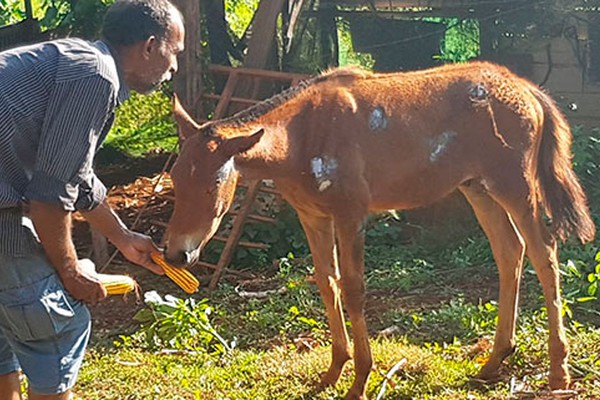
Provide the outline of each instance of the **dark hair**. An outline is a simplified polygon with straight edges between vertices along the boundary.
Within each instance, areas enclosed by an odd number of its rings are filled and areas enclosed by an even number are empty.
[[[103,38],[110,44],[114,46],[128,46],[145,40],[154,35],[158,40],[166,39],[174,17],[178,16],[183,19],[178,9],[171,3],[167,0],[117,0],[107,11],[103,22],[102,33]]]

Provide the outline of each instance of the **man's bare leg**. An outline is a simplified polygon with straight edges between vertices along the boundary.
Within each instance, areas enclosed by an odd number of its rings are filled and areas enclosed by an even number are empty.
[[[29,395],[29,400],[69,400],[71,397],[71,391],[69,390],[63,393],[50,395],[43,395],[32,393],[30,390]]]
[[[0,375],[0,400],[21,400],[21,396],[19,374],[18,372],[11,372],[11,373]]]

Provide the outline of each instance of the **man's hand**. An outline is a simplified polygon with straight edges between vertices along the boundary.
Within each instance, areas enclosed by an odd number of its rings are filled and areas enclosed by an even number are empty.
[[[62,206],[35,201],[30,202],[30,215],[45,252],[60,278],[65,288],[72,297],[87,303],[96,303],[107,296],[106,291],[95,275],[93,270],[87,270],[80,265],[71,237],[71,216],[70,212],[63,210]]]
[[[163,275],[164,273],[163,269],[152,261],[151,256],[151,252],[159,252],[159,250],[150,237],[133,231],[128,231],[124,238],[114,245],[119,249],[119,250],[128,260],[149,270],[156,274]]]
[[[82,262],[85,260],[79,260],[76,268],[59,271],[59,275],[66,290],[75,298],[84,302],[93,304],[107,297],[107,292],[97,277],[92,263],[91,268],[87,268]]]
[[[162,268],[153,262],[150,255],[153,252],[159,252],[159,250],[153,242],[150,237],[130,230],[126,227],[115,212],[111,208],[106,200],[93,210],[82,214],[91,225],[109,239],[128,260],[160,275],[164,274]]]

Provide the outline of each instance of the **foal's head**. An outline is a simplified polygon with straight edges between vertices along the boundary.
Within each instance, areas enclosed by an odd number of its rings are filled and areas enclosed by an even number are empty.
[[[231,205],[239,175],[235,163],[235,156],[246,151],[256,144],[262,135],[262,129],[257,132],[249,131],[244,127],[235,127],[235,131],[244,136],[229,136],[233,132],[229,128],[227,134],[215,123],[208,123],[200,126],[188,115],[176,98],[174,108],[174,116],[179,128],[180,154],[171,172],[175,194],[175,206],[166,235],[165,254],[168,261],[179,266],[191,264],[197,260],[201,249],[216,231],[224,215]]]

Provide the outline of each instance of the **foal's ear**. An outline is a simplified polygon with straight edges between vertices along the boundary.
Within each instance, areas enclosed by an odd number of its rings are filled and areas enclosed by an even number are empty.
[[[264,128],[262,128],[257,131],[249,136],[241,136],[232,138],[225,141],[222,145],[223,150],[227,156],[233,156],[237,154],[242,153],[250,149],[258,143],[262,137],[264,133]]]
[[[199,130],[199,126],[186,111],[183,107],[176,94],[173,94],[173,112],[174,118],[178,126],[178,130],[179,138],[180,142],[182,143],[189,137],[195,133]]]

